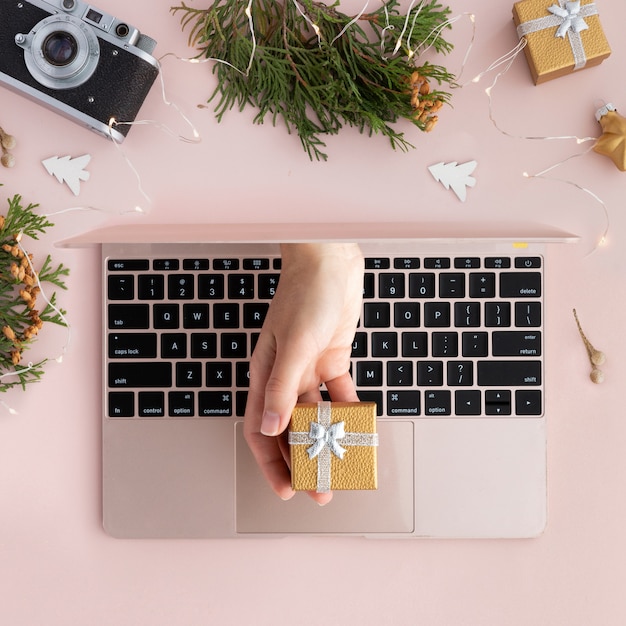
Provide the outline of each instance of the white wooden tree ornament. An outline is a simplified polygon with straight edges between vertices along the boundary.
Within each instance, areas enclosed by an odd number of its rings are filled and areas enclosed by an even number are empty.
[[[54,175],[61,184],[66,183],[74,195],[78,196],[80,192],[80,182],[88,180],[91,174],[84,169],[88,164],[92,156],[87,154],[82,156],[74,158],[67,156],[62,157],[54,156],[44,160],[42,163],[50,175]]]
[[[452,162],[446,163],[442,162],[428,167],[429,170],[437,182],[441,182],[445,189],[452,189],[459,199],[464,202],[466,198],[467,188],[476,186],[476,179],[470,175],[477,166],[477,162],[474,160],[461,164],[457,164],[457,162]]]

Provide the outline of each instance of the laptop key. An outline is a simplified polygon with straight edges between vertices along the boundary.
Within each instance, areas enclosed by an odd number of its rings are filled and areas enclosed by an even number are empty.
[[[155,259],[153,262],[153,269],[159,271],[176,271],[180,268],[180,263],[179,259]]]
[[[270,262],[268,258],[243,258],[243,270],[268,270],[270,266]]]
[[[428,337],[427,332],[406,332],[402,334],[402,357],[426,357],[428,354]]]
[[[215,387],[226,388],[231,386],[233,378],[232,373],[232,364],[229,362],[217,362],[214,361],[206,363],[206,387]]]
[[[247,349],[247,335],[244,333],[225,333],[221,335],[221,358],[228,359],[246,358],[248,356]]]
[[[108,325],[109,329],[149,329],[149,308],[147,304],[109,304],[108,309]]]
[[[356,382],[357,386],[381,386],[383,383],[383,363],[380,361],[365,361],[356,363]]]
[[[477,364],[477,378],[479,386],[504,387],[529,386],[536,386],[540,385],[542,380],[541,367],[541,361],[533,360],[505,361],[496,360],[491,361],[479,361]]]
[[[157,337],[156,333],[109,333],[108,338],[108,352],[109,358],[124,359],[135,358],[133,359],[154,358],[157,356]]]
[[[261,274],[258,278],[258,289],[259,293],[258,295],[260,299],[272,299],[275,295],[279,280],[279,274]]]
[[[481,414],[481,392],[478,390],[457,390],[455,393],[455,414],[463,416],[476,416]]]
[[[353,340],[351,358],[368,357],[368,352],[367,335],[365,332],[356,332]]]
[[[119,362],[109,363],[108,371],[109,387],[114,388],[153,387],[155,388],[172,387],[172,365],[168,362],[155,361],[153,362]]]
[[[183,259],[183,269],[193,271],[205,271],[209,269],[209,259],[203,258],[194,258],[190,259]]]
[[[235,394],[235,410],[237,416],[242,417],[245,415],[245,409],[246,409],[248,393],[247,390],[240,391],[238,390]]]
[[[414,382],[413,377],[413,363],[410,361],[389,361],[387,364],[387,384],[394,387],[399,386],[412,386]]]
[[[180,362],[176,364],[176,387],[200,387],[202,384],[202,363],[198,361],[199,362]]]
[[[159,274],[147,274],[138,276],[138,298],[141,300],[163,300],[165,296],[164,276]]]
[[[541,390],[517,390],[515,393],[515,410],[517,415],[541,415],[542,411],[542,397]]]
[[[510,302],[487,302],[485,305],[485,325],[488,327],[509,327],[511,324],[511,306]]]
[[[409,275],[409,298],[433,298],[435,295],[435,273],[413,273]]]
[[[469,296],[472,298],[491,298],[495,297],[495,273],[491,272],[485,272],[483,273],[471,273],[469,279]]]
[[[134,417],[134,394],[131,390],[124,392],[110,392],[108,395],[108,416],[112,418]]]
[[[375,327],[389,327],[391,320],[389,303],[377,302],[375,303],[368,303],[364,304],[364,314],[363,318],[364,326],[372,328]]]
[[[194,393],[189,391],[173,391],[168,393],[168,415],[172,417],[189,417],[194,416]]]
[[[213,324],[215,328],[238,329],[240,325],[239,303],[220,303],[214,305],[213,312]]]
[[[154,327],[160,329],[175,329],[179,328],[179,306],[176,304],[171,304],[155,304],[153,308]]]
[[[424,395],[424,400],[425,404],[424,411],[426,415],[437,416],[447,416],[451,415],[451,392],[447,390],[439,390],[435,391],[426,391]]]
[[[485,393],[485,411],[487,415],[511,415],[511,392],[507,390],[487,390]]]
[[[418,386],[443,386],[443,361],[420,361],[417,365],[417,382]]]
[[[437,357],[454,357],[458,356],[458,333],[454,331],[452,332],[436,332],[432,334],[432,356]]]
[[[149,268],[149,261],[146,259],[109,259],[107,265],[109,271],[147,271]]]
[[[134,275],[116,274],[112,274],[108,276],[108,297],[112,300],[134,300]]]
[[[450,316],[450,302],[440,301],[442,302],[428,302],[424,304],[424,326],[429,327],[449,327],[451,319]]]
[[[217,358],[217,335],[214,333],[193,333],[191,336],[191,358]]]
[[[515,259],[515,268],[537,268],[541,267],[541,257],[519,257]]]
[[[511,264],[511,259],[507,257],[487,257],[485,260],[485,267],[489,269],[506,269],[510,268]]]
[[[163,333],[161,336],[161,358],[187,358],[187,335],[183,333]]]
[[[404,298],[405,293],[404,274],[400,273],[381,273],[379,276],[379,297],[384,298]]]
[[[230,274],[228,277],[228,297],[233,300],[244,299],[250,299],[254,298],[254,274]]]
[[[260,328],[262,327],[269,308],[269,303],[245,303],[243,306],[243,324],[244,328]]]
[[[249,362],[246,361],[236,362],[236,384],[238,388],[245,388],[249,387],[250,381],[250,373]]]
[[[461,298],[465,297],[465,275],[462,273],[442,273],[439,277],[439,289],[440,297],[445,298]]]
[[[419,302],[396,302],[394,305],[394,325],[396,328],[409,327],[419,327],[420,323],[420,306]]]
[[[488,332],[478,331],[480,332],[462,332],[462,356],[467,357],[486,357],[488,354]]]
[[[420,415],[421,408],[420,395],[420,391],[416,390],[403,390],[399,391],[387,391],[387,414],[391,416],[404,415],[410,416],[415,415]]]
[[[541,331],[529,330],[527,331],[494,331],[492,335],[492,352],[494,356],[531,356],[536,357],[541,355]]]
[[[183,328],[202,329],[209,329],[209,304],[189,303],[183,305]]]
[[[233,412],[233,394],[229,391],[202,391],[198,393],[198,411],[200,416],[231,416]]]
[[[224,299],[224,275],[220,274],[202,274],[198,276],[198,298],[202,300],[209,299]]]
[[[165,394],[161,391],[151,391],[149,392],[139,392],[138,397],[138,413],[139,417],[163,417],[165,414]]]
[[[190,274],[174,274],[168,276],[168,295],[170,299],[190,300],[194,298],[195,291],[194,276]]]
[[[500,274],[500,297],[505,298],[536,298],[541,296],[541,273],[537,272],[504,272]]]
[[[541,324],[541,302],[515,302],[515,325],[518,327],[539,327]]]
[[[377,407],[377,416],[383,416],[383,394],[381,391],[359,390],[357,392],[360,402],[374,402]]]
[[[454,322],[456,327],[480,327],[480,303],[476,302],[454,302]]]
[[[377,357],[396,357],[398,352],[397,341],[397,334],[392,332],[374,332],[372,335],[372,356]]]
[[[447,384],[450,386],[469,386],[473,385],[473,363],[470,361],[449,361],[447,364]]]

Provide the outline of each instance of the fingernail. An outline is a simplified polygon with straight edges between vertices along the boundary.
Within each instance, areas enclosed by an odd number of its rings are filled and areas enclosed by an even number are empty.
[[[265,411],[263,414],[261,424],[261,433],[267,436],[274,436],[278,434],[280,420],[280,416],[274,412]]]

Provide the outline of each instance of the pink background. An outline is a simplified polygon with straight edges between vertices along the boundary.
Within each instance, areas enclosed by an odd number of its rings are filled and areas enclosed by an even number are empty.
[[[0,169],[3,197],[19,193],[49,214],[76,206],[95,206],[99,211],[69,212],[52,217],[57,227],[31,248],[38,256],[48,251],[72,268],[68,292],[60,295],[73,330],[62,364],[50,363],[43,381],[26,392],[12,391],[2,397],[18,414],[0,410],[0,621],[13,625],[329,624],[528,625],[619,625],[626,621],[626,538],[625,533],[626,421],[620,392],[626,372],[623,287],[626,177],[609,159],[592,152],[561,165],[544,179],[524,178],[585,150],[590,144],[520,138],[571,135],[598,136],[595,108],[608,101],[626,110],[624,2],[597,3],[613,55],[600,66],[535,87],[521,55],[493,89],[493,116],[503,133],[490,120],[486,89],[496,73],[456,91],[434,132],[426,136],[407,126],[407,138],[418,146],[408,153],[393,152],[383,137],[368,138],[349,128],[328,141],[328,163],[309,162],[296,137],[270,125],[252,126],[253,111],[232,112],[218,125],[209,109],[198,109],[215,86],[209,64],[191,65],[169,57],[162,62],[167,97],[185,112],[203,137],[199,145],[181,142],[152,125],[134,127],[121,153],[111,143],[6,90],[0,90],[0,125],[19,139],[14,170]],[[201,541],[116,541],[103,534],[100,521],[100,376],[98,251],[52,249],[53,242],[102,225],[151,222],[378,221],[463,220],[543,221],[577,233],[583,240],[554,256],[555,271],[549,280],[557,295],[548,304],[548,377],[556,390],[549,398],[549,510],[547,531],[538,539],[515,541],[375,541],[356,538]],[[476,37],[460,82],[468,81],[517,44],[509,0],[453,0],[453,15],[468,11],[476,15]],[[156,56],[191,54],[167,1],[133,2],[102,0],[100,8],[127,20],[158,41]],[[51,156],[77,155],[91,154],[90,177],[77,199],[44,170],[41,161]],[[440,161],[465,161],[477,159],[476,183],[464,204],[431,177],[426,167]],[[603,386],[590,383],[587,357],[570,312],[576,306],[588,337],[608,355]],[[190,132],[175,111],[165,105],[158,85],[151,92],[139,117],[164,122],[184,136]],[[471,39],[471,21],[463,16],[448,35],[456,50],[443,63],[458,74]],[[45,328],[36,349],[52,357],[61,352],[66,335]],[[594,193],[605,203],[610,219],[608,244],[589,253],[606,226],[603,206],[577,185]],[[343,0],[343,11],[358,13],[362,0]],[[135,167],[151,203],[144,199],[126,159]],[[139,203],[147,215],[120,215]]]

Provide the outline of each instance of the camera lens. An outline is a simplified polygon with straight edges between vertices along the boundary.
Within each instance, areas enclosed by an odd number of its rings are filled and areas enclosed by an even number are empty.
[[[76,57],[78,50],[78,46],[74,37],[69,33],[60,31],[56,31],[47,36],[42,46],[42,51],[45,58],[50,64],[59,67],[65,66],[71,63]]]
[[[64,9],[68,10],[72,10],[75,6],[75,0],[63,0],[63,2],[62,4]]]

